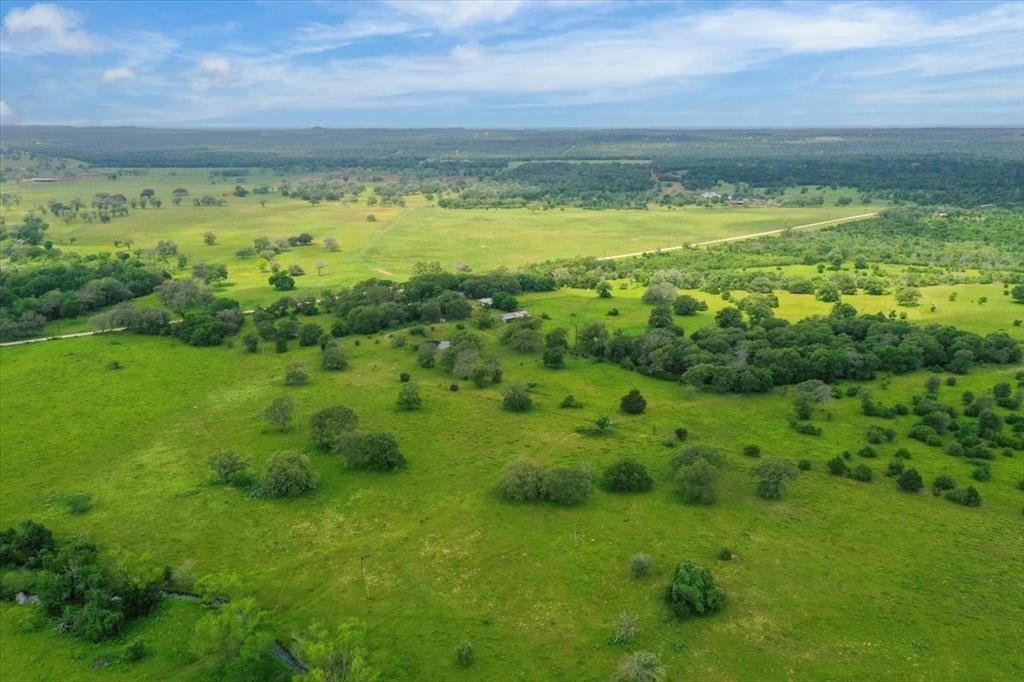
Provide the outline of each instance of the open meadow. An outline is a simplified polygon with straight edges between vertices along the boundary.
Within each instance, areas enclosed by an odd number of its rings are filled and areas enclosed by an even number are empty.
[[[497,343],[499,329],[479,332],[505,369],[504,383],[529,383],[536,408],[521,415],[501,409],[501,386],[479,389],[438,369],[421,369],[410,346],[394,347],[392,336],[416,341],[404,331],[343,339],[349,370],[321,372],[317,347],[274,353],[270,343],[252,355],[236,345],[197,349],[167,337],[103,336],[3,349],[0,522],[4,528],[31,517],[62,535],[86,535],[108,550],[124,549],[190,574],[231,573],[273,614],[282,640],[311,622],[356,615],[368,624],[371,648],[382,652],[386,680],[605,680],[624,650],[654,650],[675,677],[706,680],[798,679],[1014,680],[1024,673],[1017,651],[1024,605],[1021,589],[1021,454],[991,462],[992,480],[976,484],[985,500],[980,509],[954,505],[926,490],[910,496],[881,474],[896,449],[906,447],[927,484],[941,473],[968,484],[973,466],[905,436],[917,417],[865,418],[855,397],[832,400],[813,419],[823,436],[798,435],[788,425],[793,392],[783,387],[761,395],[709,395],[592,360],[569,358],[565,370],[544,369],[537,354],[519,353]],[[260,464],[277,450],[311,451],[308,419],[318,409],[340,403],[355,410],[363,430],[392,432],[410,465],[390,474],[346,470],[337,456],[312,454],[321,483],[314,493],[292,500],[254,499],[232,486],[216,485],[205,461],[210,452],[231,448]],[[521,458],[600,471],[622,455],[639,459],[654,476],[654,490],[640,495],[598,491],[577,507],[513,504],[498,499],[494,490],[507,463]],[[0,620],[5,679],[121,679],[118,667],[90,673],[90,663],[106,651],[22,626],[15,607],[4,605]],[[128,632],[147,636],[155,653],[129,679],[188,679],[211,672],[189,655],[184,634],[200,610],[194,605],[165,601],[157,614]],[[602,300],[589,291],[562,290],[523,297],[524,305],[551,318],[544,329],[596,320],[627,329],[640,329],[650,309],[633,289]],[[688,441],[717,447],[727,459],[715,505],[683,505],[667,480],[676,427],[688,428]],[[729,599],[721,614],[679,622],[670,619],[662,597],[673,566],[684,559],[712,568]],[[765,456],[808,460],[811,464],[776,502],[758,499],[743,449],[757,443]],[[1006,327],[1011,310],[992,289],[964,286],[948,321],[979,332]],[[898,436],[867,463],[876,476],[868,483],[828,475],[826,461],[863,446],[871,423],[894,428]],[[979,367],[937,393],[943,404],[959,405],[961,392],[987,393],[996,382],[1012,380],[1019,367]],[[922,390],[928,371],[868,383],[881,402],[906,402]],[[269,429],[259,414],[279,395],[296,402],[296,425],[285,433]],[[402,371],[421,389],[423,409],[405,413],[394,408]],[[621,614],[639,616],[639,635],[626,648],[607,643]],[[809,296],[782,296],[778,316],[801,317],[824,310]],[[638,387],[649,403],[641,417],[619,413],[618,398]],[[60,501],[76,491],[91,494],[94,506],[86,515],[70,515]],[[285,367],[304,362],[312,376],[305,386],[284,385]],[[461,641],[472,642],[477,658],[472,671],[458,667],[453,652]],[[654,557],[650,576],[630,577],[630,557],[641,551]],[[604,415],[615,421],[610,435],[592,436],[576,431]],[[688,334],[713,322],[715,300],[709,311],[681,320]],[[989,295],[989,316],[970,316],[971,299]],[[455,331],[452,323],[427,328],[428,338],[444,340]],[[36,668],[29,662],[44,650],[61,652]],[[575,411],[558,407],[568,393],[584,404]],[[715,558],[724,546],[735,554],[730,562]],[[328,316],[308,318],[329,327]]]
[[[20,203],[3,210],[7,223],[18,222],[26,211],[55,200],[66,203],[77,197],[88,204],[96,193],[120,193],[133,199],[149,188],[163,201],[160,208],[135,209],[106,223],[66,222],[49,214],[47,237],[62,249],[84,254],[119,250],[113,242],[131,240],[133,249],[154,247],[159,240],[171,240],[194,262],[225,263],[230,276],[222,292],[248,307],[269,303],[279,296],[267,282],[269,271],[261,271],[256,257],[236,258],[236,250],[252,246],[256,237],[285,238],[307,232],[314,236],[313,245],[296,247],[280,256],[281,266],[300,265],[306,274],[296,281],[297,293],[314,292],[375,277],[402,281],[413,274],[415,263],[436,261],[448,270],[461,261],[477,272],[575,256],[603,257],[752,234],[868,213],[879,209],[881,204],[795,208],[652,207],[647,210],[589,210],[567,206],[551,209],[443,209],[417,195],[406,197],[406,206],[367,205],[365,194],[356,202],[324,202],[317,205],[276,193],[233,197],[234,179],[210,178],[209,169],[151,169],[144,175],[124,175],[112,180],[101,174],[48,184],[4,183],[2,192],[20,196]],[[258,170],[245,178],[246,188],[301,179],[295,176]],[[226,206],[193,206],[190,199],[204,195],[226,198]],[[177,207],[170,202],[174,188],[187,188],[190,195]],[[330,252],[322,246],[324,237],[334,237],[341,248]],[[206,245],[202,236],[211,231],[218,237],[214,245]]]

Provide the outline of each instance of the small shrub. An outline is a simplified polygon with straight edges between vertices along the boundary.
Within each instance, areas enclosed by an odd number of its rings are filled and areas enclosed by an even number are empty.
[[[802,471],[806,471],[811,470],[812,466],[812,462],[807,459],[800,459],[797,464],[798,469]]]
[[[209,456],[207,462],[217,476],[218,481],[223,484],[228,484],[236,474],[243,472],[249,464],[241,457],[232,451],[222,451]]]
[[[318,345],[324,334],[323,329],[318,325],[314,323],[307,323],[300,328],[299,335],[299,345],[305,347]]]
[[[919,492],[923,486],[923,481],[916,469],[911,468],[903,472],[897,479],[897,484],[900,489],[906,492],[915,493]]]
[[[503,408],[512,412],[525,412],[529,410],[533,407],[533,401],[529,394],[526,386],[521,384],[512,384],[505,389],[503,396]]]
[[[280,452],[273,455],[268,462],[260,481],[260,492],[267,497],[293,497],[301,495],[315,488],[318,480],[311,467],[308,457],[299,453],[289,452]]]
[[[968,486],[967,488],[950,490],[945,493],[944,498],[957,504],[970,507],[977,507],[981,505],[982,499],[977,490],[972,486]]]
[[[653,560],[650,554],[643,553],[639,553],[632,556],[630,562],[630,569],[633,577],[638,578],[646,576],[651,572],[653,565]]]
[[[566,467],[556,467],[547,470],[544,475],[544,489],[546,499],[556,504],[569,506],[579,504],[586,500],[591,491],[591,481],[589,476],[583,469]]]
[[[791,421],[790,425],[795,431],[804,435],[821,436],[822,432],[821,428],[813,424],[804,422],[795,421]]]
[[[743,450],[743,454],[748,457],[755,458],[759,458],[761,455],[761,451],[759,446],[755,445],[746,445]]]
[[[715,485],[718,477],[717,468],[704,459],[677,467],[674,482],[677,490],[684,502],[695,504],[713,504],[716,499]]]
[[[621,659],[612,678],[612,682],[662,682],[666,676],[666,669],[661,665],[658,655],[648,651],[636,651],[625,656]]]
[[[727,547],[723,547],[718,551],[717,556],[718,559],[724,561],[731,561],[734,555],[732,549]]]
[[[830,474],[840,476],[846,476],[848,472],[848,468],[845,460],[840,455],[826,462]]]
[[[309,377],[304,365],[300,363],[292,363],[286,368],[285,379],[285,385],[301,385],[307,383],[309,379]]]
[[[503,477],[498,485],[498,493],[500,497],[510,501],[519,502],[535,501],[543,498],[543,469],[534,462],[527,460],[520,460],[511,463],[507,466]]]
[[[704,461],[717,468],[724,466],[725,461],[719,451],[711,447],[704,444],[694,444],[683,449],[670,460],[669,465],[671,471],[676,472],[680,467],[693,464],[699,461]]]
[[[685,442],[688,437],[688,429],[684,428],[678,427],[673,432],[677,440],[681,442]]]
[[[128,663],[133,663],[143,660],[148,654],[148,649],[143,640],[136,638],[129,642],[122,650],[121,656],[122,660]]]
[[[622,613],[616,624],[615,630],[609,638],[609,643],[615,645],[623,645],[631,643],[636,637],[639,631],[639,616]]]
[[[884,473],[885,476],[890,477],[897,476],[904,472],[904,466],[903,462],[896,460],[889,463]]]
[[[877,458],[878,453],[872,446],[866,446],[857,451],[857,453],[860,457],[865,458]]]
[[[893,429],[886,428],[875,425],[872,425],[868,427],[867,436],[868,442],[872,444],[880,444],[886,442],[890,442],[894,440],[896,435]]]
[[[401,388],[396,403],[397,409],[401,411],[410,411],[419,409],[422,405],[422,401],[417,384],[406,383]]]
[[[407,462],[400,450],[396,439],[388,433],[375,433],[359,434],[355,437],[342,440],[334,447],[334,452],[343,456],[349,468],[361,470],[384,471],[389,471],[406,466]]]
[[[636,415],[644,413],[647,406],[647,402],[643,397],[638,389],[633,389],[625,396],[623,396],[620,402],[620,408],[624,413]]]
[[[981,482],[986,482],[991,480],[991,471],[990,466],[984,465],[975,467],[975,468],[971,475],[974,480]]]
[[[460,388],[458,384],[457,383],[454,383],[450,384],[449,389],[452,392],[458,392]]]
[[[405,383],[409,382],[411,377],[410,377],[409,373],[405,372],[403,372],[399,374],[399,379],[401,383]]]
[[[568,395],[561,401],[560,406],[561,408],[572,409],[579,409],[583,407],[583,404],[577,400],[572,394]]]
[[[908,449],[904,448],[899,448],[894,454],[894,458],[899,459],[903,459],[908,460],[913,459]]]
[[[264,417],[271,425],[276,427],[281,431],[287,430],[291,424],[294,416],[294,404],[290,398],[282,397],[274,400],[263,413]]]
[[[456,659],[460,666],[467,667],[471,666],[475,660],[475,656],[474,649],[471,643],[463,641],[465,642],[460,643],[456,649]]]
[[[624,458],[610,465],[604,472],[602,478],[602,484],[605,489],[615,492],[644,492],[650,490],[653,486],[653,482],[644,465],[631,458]]]
[[[675,617],[682,619],[694,616],[701,616],[713,614],[724,607],[726,598],[723,590],[715,585],[713,577],[709,570],[695,565],[688,561],[677,565],[671,582],[666,593],[666,602]]]
[[[948,475],[943,474],[936,477],[933,482],[932,487],[933,495],[938,496],[949,490],[954,490],[957,486],[955,480]]]
[[[79,492],[80,493],[72,493],[64,497],[63,502],[70,514],[75,515],[81,515],[90,511],[93,505],[91,495]]]
[[[791,461],[779,458],[773,458],[765,460],[753,468],[750,473],[757,479],[756,492],[761,499],[776,500],[781,499],[784,491],[785,481],[795,479],[798,475],[798,470]]]
[[[856,466],[849,472],[848,476],[853,479],[864,482],[870,482],[873,478],[873,471],[866,465],[862,463]]]
[[[340,344],[334,341],[328,343],[323,347],[321,359],[323,369],[331,371],[339,371],[348,368],[348,363]]]
[[[520,460],[509,465],[497,489],[499,496],[513,502],[547,501],[562,505],[573,505],[583,502],[590,493],[591,485],[589,476],[583,470],[564,467],[544,468],[528,460]]]

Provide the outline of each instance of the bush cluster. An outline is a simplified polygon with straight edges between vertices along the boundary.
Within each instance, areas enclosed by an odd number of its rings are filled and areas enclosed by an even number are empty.
[[[580,468],[564,467],[544,467],[529,460],[520,460],[509,465],[497,488],[499,496],[509,501],[520,502],[546,501],[561,505],[574,505],[584,502],[591,492],[591,483],[590,476]]]

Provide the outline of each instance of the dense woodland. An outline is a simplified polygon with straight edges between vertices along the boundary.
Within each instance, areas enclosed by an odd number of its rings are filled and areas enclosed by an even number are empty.
[[[979,130],[705,131],[401,131],[355,131],[320,129],[283,131],[183,131],[130,128],[85,129],[39,126],[4,127],[5,148],[15,152],[76,159],[102,167],[255,167],[308,171],[327,170],[363,179],[397,175],[405,193],[450,191],[441,204],[450,208],[576,205],[595,209],[643,207],[651,202],[684,203],[678,189],[695,192],[741,182],[769,197],[777,188],[797,186],[849,186],[873,197],[925,205],[1008,206],[1024,203],[1024,161],[1012,153],[1020,144],[1021,131],[1006,129]]]

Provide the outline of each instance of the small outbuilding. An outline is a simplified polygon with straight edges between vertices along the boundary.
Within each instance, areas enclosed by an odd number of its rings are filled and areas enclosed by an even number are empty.
[[[490,297],[485,297],[477,299],[477,303],[484,307],[489,308],[493,306],[493,299]]]
[[[523,309],[498,315],[498,320],[503,323],[507,323],[515,320],[528,318],[531,316],[528,310]]]

